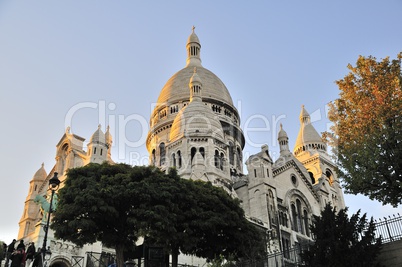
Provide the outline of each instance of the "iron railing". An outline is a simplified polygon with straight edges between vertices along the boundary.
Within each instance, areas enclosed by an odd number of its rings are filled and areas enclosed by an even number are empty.
[[[395,241],[400,240],[402,239],[402,217],[398,212],[398,216],[394,215],[393,216],[383,217],[383,219],[379,219],[374,221],[375,225],[375,234],[376,238],[381,238],[383,244]]]
[[[112,264],[115,263],[115,255],[108,253],[87,252],[87,258],[86,267],[107,267]]]
[[[271,266],[278,267],[303,266],[300,254],[304,249],[309,249],[306,247],[299,247],[295,246],[285,251],[269,254],[266,259],[258,261],[243,261],[236,264],[237,267],[264,267]],[[382,219],[374,220],[375,228],[375,238],[381,238],[383,244],[399,240],[402,240],[402,216],[398,213],[397,215],[389,216]],[[106,267],[115,261],[114,255],[102,253],[87,252],[87,267]],[[182,265],[182,267],[190,267],[187,265]],[[196,266],[189,266],[194,267]]]

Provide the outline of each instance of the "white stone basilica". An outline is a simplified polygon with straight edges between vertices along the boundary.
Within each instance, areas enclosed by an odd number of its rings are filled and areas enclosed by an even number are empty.
[[[278,135],[280,157],[274,162],[269,154],[268,146],[263,146],[260,152],[246,159],[247,175],[243,171],[243,163],[242,152],[245,145],[245,139],[240,124],[239,114],[225,85],[215,74],[201,65],[201,43],[193,30],[186,43],[187,55],[186,66],[172,76],[161,90],[156,106],[150,117],[150,128],[146,141],[150,163],[166,171],[171,167],[175,167],[183,178],[207,181],[226,190],[232,196],[240,199],[244,210],[249,220],[265,228],[270,237],[268,252],[283,251],[284,255],[293,247],[301,245],[312,238],[308,228],[314,216],[318,216],[327,202],[339,208],[345,208],[343,195],[334,165],[326,151],[326,145],[311,123],[309,115],[303,105],[300,115],[300,129],[293,151],[290,151],[287,134],[281,125]],[[105,134],[99,126],[91,138],[86,151],[83,148],[83,138],[71,133],[67,130],[57,145],[56,164],[48,175],[43,166],[37,171],[30,182],[30,187],[22,217],[19,223],[20,229],[18,238],[30,242],[35,242],[38,248],[42,245],[43,233],[39,203],[34,202],[36,195],[46,195],[47,185],[54,172],[58,172],[62,183],[65,178],[65,170],[94,162],[112,161],[110,152],[112,141],[108,128]],[[84,257],[87,251],[112,252],[98,243],[79,248],[72,244],[54,239],[51,230],[49,234],[50,247],[53,253],[50,265],[68,267],[75,265],[79,257]]]

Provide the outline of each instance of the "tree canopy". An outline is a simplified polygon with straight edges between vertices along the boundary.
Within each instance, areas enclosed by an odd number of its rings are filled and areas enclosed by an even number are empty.
[[[177,266],[177,259],[179,252],[194,255],[208,259],[213,259],[221,255],[227,258],[234,255],[238,258],[251,256],[251,254],[262,255],[264,251],[263,237],[253,225],[247,221],[238,201],[232,198],[221,188],[214,187],[211,183],[181,179],[173,168],[167,174],[154,167],[137,166],[133,167],[125,164],[110,165],[104,162],[103,164],[90,164],[86,166],[68,170],[67,177],[64,187],[59,190],[59,204],[51,226],[55,231],[55,237],[73,242],[79,245],[100,241],[106,246],[115,248],[118,266],[122,266],[124,260],[123,253],[125,249],[133,247],[139,236],[145,237],[146,242],[164,247],[166,251],[172,254],[173,264]]]
[[[402,203],[402,98],[402,77],[401,66],[402,52],[392,62],[388,57],[378,62],[375,57],[359,57],[355,66],[348,65],[350,72],[342,79],[336,82],[340,90],[340,97],[330,104],[329,118],[334,124],[330,132],[324,133],[327,139],[333,147],[341,175],[344,179],[344,186],[347,193],[356,194],[360,193],[385,204],[396,206]]]
[[[374,237],[375,226],[372,218],[368,221],[365,214],[360,217],[360,210],[349,218],[347,214],[347,209],[342,209],[338,211],[327,204],[322,212],[320,217],[316,217],[310,228],[314,238],[314,243],[310,245],[308,250],[304,250],[301,254],[301,256],[306,265],[312,267],[337,267],[346,266],[365,267],[376,266],[375,261],[381,249],[381,240]]]

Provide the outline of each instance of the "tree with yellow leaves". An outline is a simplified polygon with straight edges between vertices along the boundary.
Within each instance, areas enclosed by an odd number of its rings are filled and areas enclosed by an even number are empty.
[[[402,79],[401,66],[402,52],[397,55],[397,59],[391,60],[387,57],[379,61],[373,56],[366,57],[360,56],[357,61],[356,66],[348,65],[349,72],[343,79],[336,81],[340,91],[340,97],[330,104],[329,118],[334,124],[329,132],[324,133],[324,136],[333,148],[334,155],[340,167],[339,171],[344,180],[344,185],[347,193],[362,194],[386,204],[396,206],[402,203]]]

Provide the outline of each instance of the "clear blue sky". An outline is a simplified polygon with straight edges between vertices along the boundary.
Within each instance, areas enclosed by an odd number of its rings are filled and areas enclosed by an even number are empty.
[[[302,103],[311,114],[317,131],[325,131],[330,123],[325,114],[326,104],[337,98],[339,92],[334,82],[347,74],[347,63],[354,64],[359,55],[373,55],[379,59],[389,56],[393,58],[402,50],[401,17],[402,4],[401,0],[375,1],[371,0],[347,1],[293,1],[135,1],[121,0],[115,1],[97,0],[75,1],[0,1],[0,66],[1,170],[0,205],[2,214],[0,222],[0,239],[8,243],[18,235],[18,225],[31,178],[43,162],[48,173],[55,163],[55,146],[62,136],[66,126],[70,125],[72,132],[89,140],[99,123],[110,125],[114,134],[113,157],[115,161],[144,165],[148,156],[144,144],[150,113],[162,87],[173,74],[185,66],[186,55],[185,44],[194,24],[202,45],[201,55],[204,66],[216,74],[226,85],[240,113],[247,140],[244,157],[259,151],[262,144],[267,143],[274,159],[280,150],[275,140],[280,122],[289,135],[290,146],[292,150],[299,128],[299,115]],[[402,211],[370,201],[367,197],[346,196],[346,203],[352,213],[359,209],[376,218]]]

